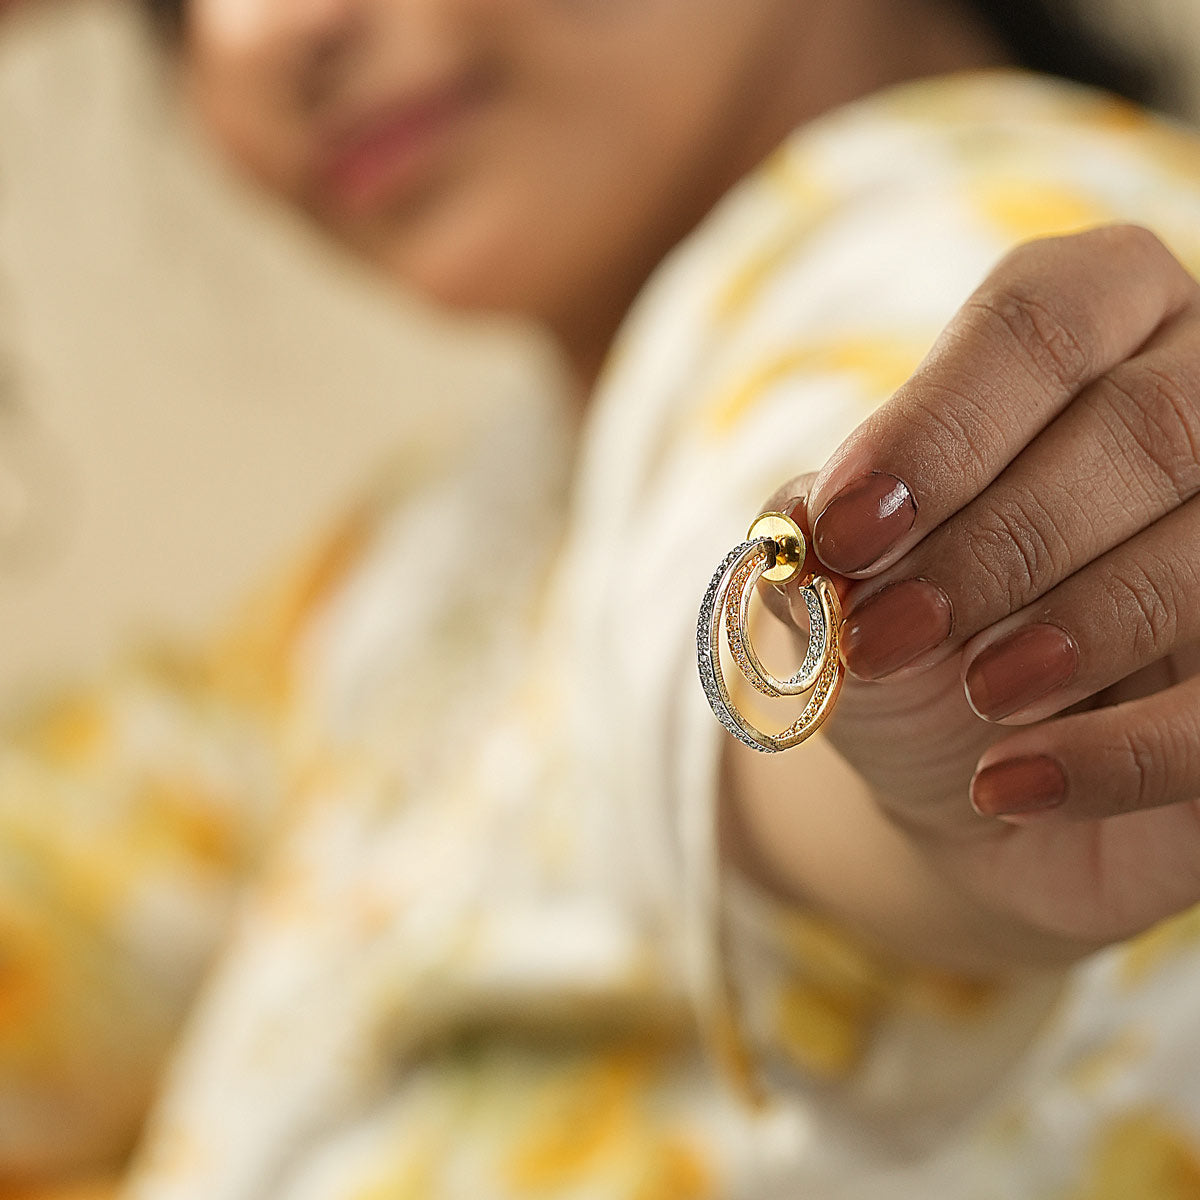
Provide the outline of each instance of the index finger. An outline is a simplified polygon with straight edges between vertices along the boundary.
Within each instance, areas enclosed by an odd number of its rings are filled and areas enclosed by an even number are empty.
[[[1080,391],[1137,352],[1159,328],[1191,302],[1198,285],[1154,234],[1134,226],[1111,226],[1071,236],[1029,243],[1010,253],[958,313],[910,381],[848,437],[816,479],[808,500],[815,552],[827,568],[850,577],[869,577],[883,570],[995,480],[1029,442],[1063,410]]]

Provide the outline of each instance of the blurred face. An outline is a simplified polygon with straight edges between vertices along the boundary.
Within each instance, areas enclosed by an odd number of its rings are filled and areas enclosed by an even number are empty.
[[[546,319],[571,337],[611,323],[659,259],[732,182],[784,135],[793,118],[784,114],[804,37],[802,18],[824,0],[191,0],[186,15],[187,73],[192,90],[222,141],[257,177],[389,273],[452,305],[515,311]]]

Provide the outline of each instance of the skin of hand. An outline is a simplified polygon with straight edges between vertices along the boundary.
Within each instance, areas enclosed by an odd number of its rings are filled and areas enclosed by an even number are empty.
[[[1151,233],[1133,227],[1111,227],[1026,245],[1009,256],[963,307],[911,381],[848,438],[818,476],[792,480],[765,507],[790,508],[812,531],[813,550],[845,599],[844,653],[850,674],[824,744],[772,760],[730,750],[728,835],[742,864],[790,894],[821,905],[903,952],[944,965],[986,971],[1065,961],[1135,934],[1200,901],[1200,349],[1200,287]],[[784,619],[804,606],[767,586],[767,606]],[[803,797],[790,818],[780,816],[780,788]]]

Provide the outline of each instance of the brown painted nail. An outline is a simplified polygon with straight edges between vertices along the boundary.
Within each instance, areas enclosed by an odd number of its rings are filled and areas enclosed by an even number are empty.
[[[968,667],[965,679],[967,698],[977,714],[987,720],[1001,720],[1025,708],[1070,681],[1078,668],[1078,649],[1072,637],[1056,624],[1036,624],[1021,629],[982,651]]]
[[[781,511],[797,523],[803,530],[807,526],[807,496],[803,497],[795,497],[787,501]]]
[[[843,652],[847,666],[858,677],[865,680],[879,680],[893,673],[943,643],[950,635],[954,622],[951,601],[940,588],[924,579],[904,581],[890,585],[851,611],[843,626]]]
[[[998,818],[1019,816],[1050,811],[1064,805],[1067,795],[1067,780],[1062,767],[1053,759],[1043,755],[1008,760],[986,768],[977,773],[971,783],[970,793],[972,805],[981,816]]]
[[[814,525],[813,540],[817,556],[831,570],[847,575],[860,573],[876,562],[913,528],[916,517],[916,504],[907,486],[894,476],[876,472],[843,489],[823,510]]]

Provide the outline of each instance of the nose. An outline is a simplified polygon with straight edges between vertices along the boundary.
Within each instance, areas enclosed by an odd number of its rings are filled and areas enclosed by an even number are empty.
[[[318,107],[337,88],[347,54],[364,24],[364,0],[192,0],[188,10],[188,40],[201,58],[230,80],[246,72],[260,79],[271,78],[276,88],[286,88],[293,100],[308,110]]]
[[[360,5],[358,0],[193,0],[188,7],[191,29],[210,43],[218,42],[239,53],[257,53],[266,48],[323,41],[338,34],[353,18]]]

